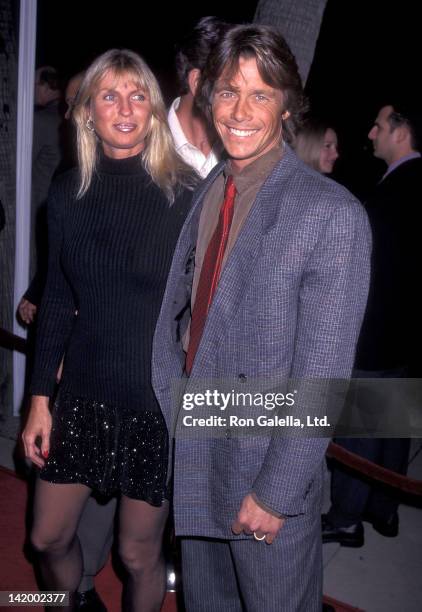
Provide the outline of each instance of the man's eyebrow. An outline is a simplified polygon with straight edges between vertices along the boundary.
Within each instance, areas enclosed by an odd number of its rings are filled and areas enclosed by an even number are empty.
[[[225,80],[221,80],[223,81],[217,81],[215,87],[216,90],[223,90],[238,91],[239,88],[229,81]]]
[[[240,89],[228,81],[217,81],[215,88],[215,91],[220,91],[224,90],[236,92]],[[250,92],[253,95],[264,95],[268,97],[275,98],[276,92],[272,87],[267,89],[257,89]]]
[[[270,89],[258,89],[253,91],[252,93],[255,95],[264,95],[268,97],[275,97],[276,93],[276,90],[272,88]]]

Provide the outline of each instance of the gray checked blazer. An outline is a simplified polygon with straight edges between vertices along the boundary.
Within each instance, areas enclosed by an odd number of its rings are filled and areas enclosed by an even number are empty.
[[[307,168],[287,146],[285,154],[269,176],[259,192],[223,270],[209,313],[186,390],[198,379],[229,377],[245,379],[273,377],[288,378],[349,378],[352,369],[356,344],[366,304],[370,271],[370,231],[365,210],[345,188]],[[227,437],[176,439],[174,454],[174,504],[176,532],[181,535],[233,538],[230,526],[245,495],[252,491],[268,506],[286,516],[297,516],[317,508],[322,486],[324,457],[328,439],[288,438],[270,435],[234,437],[227,431]],[[152,372],[153,387],[172,437],[180,406],[174,400],[171,383],[183,377],[184,355],[180,341],[183,313],[188,313],[194,248],[204,195],[223,168],[223,163],[217,166],[199,187],[177,244],[154,337]]]

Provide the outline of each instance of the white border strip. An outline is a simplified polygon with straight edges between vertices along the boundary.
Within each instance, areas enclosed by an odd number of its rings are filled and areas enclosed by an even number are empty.
[[[37,0],[20,0],[18,82],[16,164],[16,219],[15,252],[14,303],[14,313],[23,294],[28,287],[29,277],[29,264],[31,201],[32,136],[33,132],[34,82],[36,43],[36,30]],[[23,398],[25,377],[25,356],[15,351],[13,355],[13,414],[18,417]],[[14,317],[13,332],[25,338],[26,333]]]

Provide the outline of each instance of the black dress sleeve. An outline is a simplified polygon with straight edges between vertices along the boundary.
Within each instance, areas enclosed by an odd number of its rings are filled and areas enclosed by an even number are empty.
[[[48,267],[47,280],[38,315],[37,334],[35,351],[34,368],[30,386],[30,393],[36,395],[51,396],[55,388],[57,372],[61,361],[65,353],[74,323],[76,306],[72,290],[62,269],[61,262],[61,256],[64,236],[63,229],[65,225],[65,204],[63,196],[53,184],[49,195],[47,215],[48,223]]]

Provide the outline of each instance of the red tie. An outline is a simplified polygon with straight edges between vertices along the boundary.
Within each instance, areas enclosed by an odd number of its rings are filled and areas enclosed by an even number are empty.
[[[207,248],[202,267],[197,290],[196,297],[191,319],[190,338],[185,365],[186,373],[190,374],[195,356],[201,339],[207,315],[220,277],[223,259],[227,243],[233,217],[236,189],[233,178],[230,174],[226,181],[223,203],[221,207],[217,226]]]

